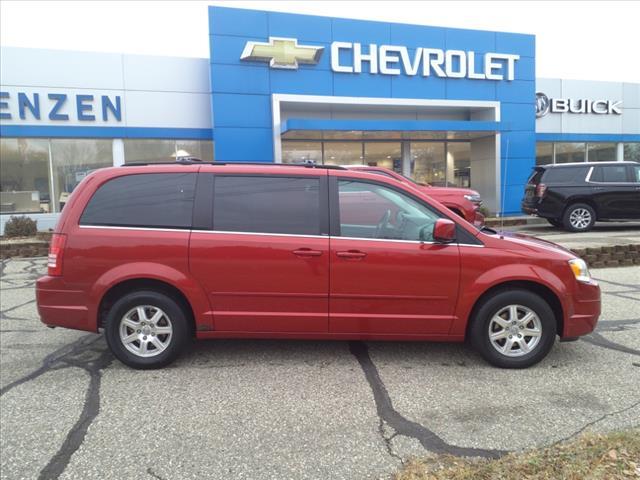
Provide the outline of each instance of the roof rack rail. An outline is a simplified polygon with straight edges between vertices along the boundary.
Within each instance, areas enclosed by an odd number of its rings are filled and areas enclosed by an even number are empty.
[[[121,166],[136,166],[159,165],[181,164],[184,165],[205,164],[209,165],[214,163],[212,162],[205,162],[200,159],[196,157],[190,156],[186,157],[177,157],[174,162],[162,161],[138,162],[125,163]]]
[[[329,164],[318,164],[314,162],[306,162],[290,163],[282,164],[284,163],[264,162],[214,162],[213,165],[227,165],[231,166],[236,165],[244,165],[267,166],[288,166],[308,168],[331,169],[335,169],[346,170],[344,166]]]
[[[195,158],[185,158],[183,159],[179,159],[174,162],[138,162],[126,163],[121,166],[127,167],[157,165],[169,165],[173,164],[188,165],[195,165],[230,166],[239,165],[268,166],[287,166],[309,168],[347,170],[346,168],[340,165],[308,163],[287,163],[287,164],[267,162],[205,162]]]

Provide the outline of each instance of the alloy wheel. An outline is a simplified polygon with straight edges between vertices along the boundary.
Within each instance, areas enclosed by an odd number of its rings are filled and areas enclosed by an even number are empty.
[[[528,307],[520,305],[509,305],[500,309],[491,319],[489,323],[488,332],[490,342],[494,349],[503,355],[510,357],[518,357],[526,355],[533,351],[540,342],[542,334],[542,324],[537,314]]]
[[[590,224],[592,220],[591,213],[587,209],[581,208],[577,208],[571,212],[569,220],[572,227],[581,230],[587,228]]]
[[[140,305],[129,310],[122,318],[120,322],[119,331],[120,340],[125,348],[132,353],[137,356],[146,358],[153,357],[162,353],[170,345],[173,334],[173,329],[171,321],[168,315],[160,308],[150,305]]]

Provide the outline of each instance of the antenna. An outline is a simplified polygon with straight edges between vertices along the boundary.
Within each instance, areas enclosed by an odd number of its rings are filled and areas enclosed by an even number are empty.
[[[509,145],[509,138],[507,138],[505,153],[505,158],[504,177],[502,183],[501,197],[500,219],[501,217],[500,239],[504,238],[503,234],[504,228],[504,216],[506,184],[507,175],[508,167]]]

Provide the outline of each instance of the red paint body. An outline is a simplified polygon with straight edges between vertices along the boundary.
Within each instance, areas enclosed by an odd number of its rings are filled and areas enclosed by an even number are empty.
[[[64,236],[62,276],[44,276],[37,281],[36,291],[39,314],[45,324],[96,332],[100,326],[100,304],[110,289],[127,280],[150,279],[168,284],[181,292],[192,309],[197,338],[311,338],[462,341],[465,335],[468,320],[478,300],[491,289],[510,282],[526,282],[543,292],[548,301],[558,301],[559,335],[572,338],[593,331],[600,312],[600,291],[597,283],[578,283],[566,261],[576,256],[555,245],[525,236],[501,236],[482,233],[420,190],[394,180],[364,172],[280,166],[214,165],[158,165],[102,169],[91,174],[78,186],[67,203],[55,231]],[[358,178],[393,186],[430,205],[479,242],[475,245],[456,243],[432,243],[322,236],[235,233],[195,230],[79,227],[79,219],[86,204],[98,187],[113,177],[131,174],[164,172],[279,174]],[[449,222],[442,221],[443,236],[450,234]]]
[[[382,167],[354,165],[347,168],[357,171],[365,171],[391,177],[407,185],[421,190],[425,193],[462,217],[469,222],[477,226],[484,226],[485,216],[479,210],[481,204],[473,202],[464,197],[467,195],[479,195],[476,191],[467,188],[451,187],[437,187],[426,184],[419,184],[392,170]]]

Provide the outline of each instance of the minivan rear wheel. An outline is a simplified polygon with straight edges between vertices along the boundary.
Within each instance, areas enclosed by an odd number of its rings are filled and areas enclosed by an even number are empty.
[[[596,214],[593,208],[586,204],[578,203],[569,206],[566,210],[563,216],[563,224],[567,230],[575,232],[582,232],[590,230],[596,222]]]
[[[105,334],[108,345],[115,357],[128,366],[138,369],[149,369],[160,368],[174,361],[182,351],[189,337],[188,322],[184,311],[174,299],[164,294],[153,291],[138,291],[127,294],[116,301],[106,317]]]
[[[557,328],[554,314],[547,302],[536,294],[526,290],[511,290],[497,292],[484,301],[476,311],[469,331],[470,341],[477,351],[491,364],[503,368],[526,368],[539,362],[546,356],[554,344]]]

